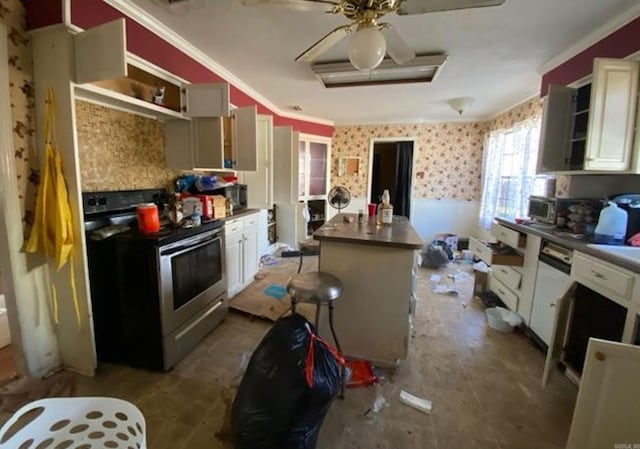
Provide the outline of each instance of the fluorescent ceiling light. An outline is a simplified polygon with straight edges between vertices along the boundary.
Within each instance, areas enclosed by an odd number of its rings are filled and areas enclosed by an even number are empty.
[[[388,59],[383,60],[379,66],[370,71],[356,70],[350,62],[313,63],[311,68],[315,74],[323,83],[328,88],[355,86],[365,86],[385,84],[393,84],[429,82],[433,81],[447,58],[444,54],[418,56],[405,64],[399,65]]]

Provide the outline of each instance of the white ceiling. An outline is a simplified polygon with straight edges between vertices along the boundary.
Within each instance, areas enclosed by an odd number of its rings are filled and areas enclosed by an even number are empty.
[[[462,118],[466,120],[488,119],[537,93],[540,83],[540,67],[585,38],[603,37],[599,33],[640,13],[638,0],[507,0],[503,6],[407,16],[387,15],[383,20],[392,24],[416,53],[444,52],[450,56],[436,80],[430,84],[424,84],[326,89],[314,76],[308,63],[294,63],[295,57],[334,27],[347,23],[343,17],[317,12],[299,12],[276,7],[245,7],[237,0],[197,0],[170,6],[163,0],[136,0],[135,4],[188,41],[285,114],[293,104],[301,106],[304,115],[329,120],[337,124],[422,122],[459,120],[460,116],[445,103],[450,97],[471,96],[476,100]],[[347,59],[347,38],[317,61]]]

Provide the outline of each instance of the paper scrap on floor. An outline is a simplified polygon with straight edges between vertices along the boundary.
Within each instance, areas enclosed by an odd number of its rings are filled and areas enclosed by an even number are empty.
[[[449,295],[456,296],[459,294],[458,288],[453,284],[437,284],[433,286],[432,290],[434,293],[445,294]]]
[[[418,397],[414,395],[403,390],[401,390],[400,395],[400,399],[403,403],[427,414],[431,412],[433,404],[432,401]]]

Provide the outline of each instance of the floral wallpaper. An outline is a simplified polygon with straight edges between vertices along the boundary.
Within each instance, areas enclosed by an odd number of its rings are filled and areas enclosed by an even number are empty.
[[[8,34],[8,63],[10,98],[14,146],[12,150],[14,154],[20,200],[23,205],[22,214],[26,232],[33,220],[33,212],[35,205],[35,197],[39,180],[39,171],[40,163],[35,142],[35,115],[33,81],[33,73],[30,40],[26,32],[24,7],[22,2],[18,0],[0,0],[0,21],[6,26]]]
[[[543,108],[543,103],[542,99],[536,97],[518,105],[490,120],[487,124],[488,131],[491,131],[499,129],[507,129],[512,127],[517,123],[522,122],[536,116],[542,116]]]
[[[170,187],[171,181],[181,172],[166,169],[164,151],[164,125],[159,121],[144,117],[82,101],[76,101],[76,126],[78,138],[80,161],[81,187],[83,191],[101,191],[158,188]]]
[[[542,101],[535,97],[486,122],[456,123],[349,126],[336,127],[333,137],[332,150],[331,185],[344,185],[352,192],[353,197],[366,197],[370,140],[374,138],[415,138],[417,150],[413,198],[421,198],[472,201],[480,201],[481,187],[482,151],[484,136],[488,131],[512,127],[514,124],[542,114]],[[338,172],[340,156],[360,157],[360,176],[339,177]]]
[[[436,124],[410,124],[388,125],[344,126],[336,127],[332,142],[331,185],[343,185],[349,189],[354,197],[365,197],[369,160],[369,145],[372,138],[395,138],[399,140],[415,138],[416,164],[413,196],[417,198],[451,199],[471,201],[480,199],[480,181],[482,161],[482,144],[486,126],[481,123],[440,123]],[[339,158],[345,156],[360,158],[360,176],[338,177]]]

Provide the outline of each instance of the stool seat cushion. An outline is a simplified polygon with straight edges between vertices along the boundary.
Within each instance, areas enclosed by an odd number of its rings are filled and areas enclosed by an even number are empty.
[[[329,273],[321,272],[305,272],[292,277],[287,286],[287,291],[295,301],[314,302],[327,302],[335,300],[341,295],[343,287],[341,281],[335,276]]]

